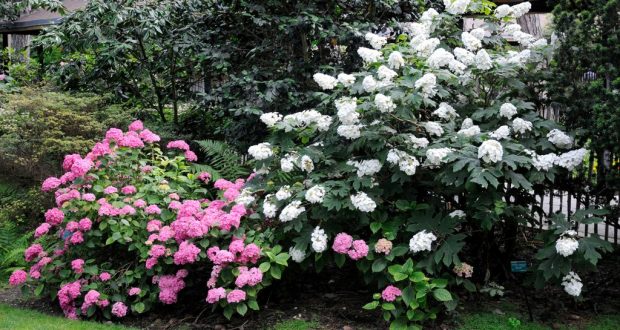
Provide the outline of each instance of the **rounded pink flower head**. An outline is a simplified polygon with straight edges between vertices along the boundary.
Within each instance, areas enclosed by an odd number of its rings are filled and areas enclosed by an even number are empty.
[[[369,249],[367,244],[362,240],[355,240],[352,245],[352,249],[348,251],[348,254],[350,258],[354,260],[358,260],[363,258],[367,256]]]
[[[82,200],[86,201],[91,202],[95,201],[96,197],[94,194],[90,193],[86,193],[82,195]]]
[[[137,191],[136,187],[132,185],[129,185],[122,188],[121,187],[121,192],[126,195],[128,195],[135,194]]]
[[[187,161],[194,162],[198,160],[197,156],[193,151],[189,150],[185,151],[184,155],[187,160]]]
[[[402,295],[402,293],[400,289],[394,286],[390,285],[383,290],[381,295],[383,299],[384,300],[388,302],[392,302],[396,300],[396,298]]]
[[[84,218],[79,221],[79,229],[84,232],[91,230],[92,226],[92,221],[88,218]]]
[[[220,287],[221,288],[214,288],[209,290],[207,294],[207,298],[206,299],[207,303],[213,304],[226,297],[226,291],[225,289]]]
[[[135,201],[134,200],[133,204],[135,207],[140,208],[144,208],[147,204],[144,200],[140,199],[139,199]]]
[[[375,252],[380,253],[387,255],[390,254],[392,247],[392,242],[384,238],[380,238],[375,245]]]
[[[123,137],[124,136],[123,131],[117,128],[110,128],[106,133],[105,138],[108,140],[113,140],[117,142],[121,140]]]
[[[231,291],[230,291],[227,296],[227,302],[230,303],[237,303],[245,300],[246,298],[246,294],[243,290],[235,289]]]
[[[78,274],[83,272],[83,268],[84,264],[85,263],[83,259],[76,259],[71,262],[71,266],[74,272]]]
[[[94,165],[94,164],[91,160],[85,159],[78,159],[73,162],[73,163],[71,167],[71,171],[76,177],[80,177],[85,175]]]
[[[142,140],[147,143],[152,143],[159,142],[161,139],[158,135],[154,133],[147,129],[144,129],[139,135]]]
[[[27,248],[24,252],[24,256],[26,261],[29,262],[34,260],[40,256],[42,254],[43,250],[42,246],[39,244],[33,244]]]
[[[11,275],[9,279],[9,284],[12,286],[17,286],[23,284],[27,279],[27,273],[23,270],[15,270]]]
[[[122,139],[118,142],[119,146],[123,147],[136,148],[140,148],[144,147],[144,144],[142,140],[136,132],[132,131],[130,131],[125,134]]]
[[[45,214],[45,219],[47,223],[53,226],[55,226],[61,224],[64,219],[64,215],[63,211],[57,208],[54,208],[47,210]]]
[[[127,306],[122,302],[117,302],[113,304],[112,307],[111,313],[117,317],[121,318],[127,315]]]
[[[136,120],[129,125],[128,129],[131,131],[140,131],[144,129],[144,127],[142,121],[138,120]]]
[[[349,253],[348,252],[351,247],[353,242],[353,238],[349,235],[345,233],[339,233],[336,237],[333,243],[332,249],[336,252],[342,254],[344,254]]]
[[[161,213],[161,209],[156,205],[149,205],[145,210],[146,214],[159,214]]]
[[[77,160],[81,160],[82,159],[80,155],[78,154],[68,154],[70,155],[65,155],[62,166],[65,171],[70,171],[73,165]]]
[[[82,232],[78,231],[75,231],[71,236],[69,240],[71,244],[76,245],[80,244],[84,242],[84,238]]]
[[[43,223],[37,227],[34,234],[35,238],[38,238],[48,233],[51,227],[51,225],[47,223]]]
[[[140,294],[141,293],[141,289],[137,287],[133,287],[129,289],[128,294],[130,296],[135,296]]]
[[[117,191],[119,190],[115,187],[113,186],[109,186],[105,188],[104,187],[103,193],[107,195],[111,194],[119,192]]]
[[[100,293],[98,291],[94,290],[89,290],[85,296],[84,297],[84,303],[88,305],[89,306],[97,303],[100,297]]]
[[[191,148],[189,146],[185,141],[181,140],[175,140],[177,141],[172,141],[167,144],[167,148],[170,149],[178,149],[182,150],[187,151]]]
[[[202,172],[198,174],[198,179],[206,183],[208,183],[211,179],[211,174],[207,172]]]
[[[61,185],[61,180],[55,177],[48,177],[42,184],[42,191],[47,192],[53,190],[57,188]]]
[[[106,282],[110,280],[111,279],[111,275],[107,272],[102,272],[99,276],[100,280],[104,282]]]

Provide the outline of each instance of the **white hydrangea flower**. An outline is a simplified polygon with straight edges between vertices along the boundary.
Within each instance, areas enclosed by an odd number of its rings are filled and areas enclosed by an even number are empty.
[[[463,48],[457,47],[453,50],[454,54],[459,61],[468,66],[474,64],[475,62],[475,54]]]
[[[432,114],[442,119],[447,120],[452,120],[459,116],[455,109],[447,103],[443,102],[442,102],[437,109],[432,112]]]
[[[573,142],[572,138],[560,130],[556,129],[552,129],[547,135],[548,140],[557,147],[560,148],[566,149],[571,147],[573,143]]]
[[[265,142],[264,142],[253,146],[249,147],[248,152],[254,159],[259,160],[263,160],[268,158],[272,156],[273,152],[269,143]]]
[[[309,156],[305,155],[301,157],[300,164],[300,168],[304,171],[308,173],[312,172],[314,169],[314,164],[312,160]]]
[[[280,113],[276,112],[268,112],[270,113],[265,113],[260,116],[260,120],[268,127],[274,127],[278,122],[282,120],[283,116]]]
[[[404,153],[404,152],[397,149],[390,149],[387,156],[386,161],[391,164],[398,164]]]
[[[266,218],[273,218],[276,216],[277,210],[277,205],[268,201],[266,198],[265,201],[263,203],[263,212]]]
[[[361,131],[362,125],[339,125],[337,129],[337,134],[350,140],[356,139],[360,137],[361,135]]]
[[[311,109],[312,110],[306,110],[288,115],[285,116],[281,121],[276,124],[279,128],[283,129],[287,132],[297,129],[301,129],[313,124],[319,124],[327,120],[331,121],[329,116],[323,115],[319,112],[315,110]]]
[[[357,98],[343,97],[338,99],[334,101],[337,111],[337,115],[339,119],[343,124],[347,125],[351,125],[355,124],[359,122],[359,113],[356,111],[357,107]]]
[[[503,154],[503,147],[498,141],[494,140],[485,140],[478,149],[478,158],[482,159],[485,163],[495,163],[502,160]]]
[[[358,55],[362,58],[365,63],[369,64],[374,63],[379,61],[382,55],[380,51],[363,47],[359,47],[357,51]]]
[[[298,263],[300,263],[305,259],[306,255],[305,251],[298,249],[295,247],[291,247],[289,250],[289,254],[292,260]]]
[[[387,38],[378,35],[370,32],[369,32],[365,34],[365,38],[370,44],[373,48],[378,50],[382,48],[387,42]]]
[[[429,27],[428,25],[417,22],[408,22],[400,24],[403,30],[403,31],[413,37],[422,36],[426,39],[429,36],[430,32]]]
[[[550,154],[542,155],[536,155],[532,156],[532,162],[534,167],[539,171],[547,171],[553,167],[558,161],[558,156],[554,153],[548,153]]]
[[[396,107],[396,106],[390,97],[379,93],[375,96],[374,103],[381,113],[392,112]]]
[[[544,38],[540,38],[531,44],[530,47],[534,48],[547,46],[548,45],[548,41]]]
[[[504,4],[499,6],[495,9],[495,16],[500,19],[508,16],[512,15],[512,8],[508,5]]]
[[[440,49],[437,49],[428,57],[427,62],[428,66],[435,69],[443,67],[449,65],[449,64],[453,59],[454,61],[454,55],[451,53],[442,48],[438,48]]]
[[[439,15],[439,14],[435,9],[431,8],[427,9],[422,15],[419,20],[421,23],[430,27],[432,26],[433,22]]]
[[[246,188],[242,190],[235,200],[236,203],[245,205],[246,206],[250,205],[251,203],[255,201],[255,198],[250,190]]]
[[[376,207],[376,203],[365,193],[363,192],[359,192],[355,195],[350,195],[350,199],[354,207],[358,210],[362,212],[366,212],[366,213],[374,211]]]
[[[449,214],[449,217],[456,218],[463,218],[467,215],[466,214],[464,211],[460,210],[455,210]]]
[[[301,205],[301,201],[295,200],[297,201],[293,201],[282,209],[279,218],[281,222],[287,222],[291,221],[295,219],[302,213],[305,211],[305,207]]]
[[[375,91],[377,87],[377,83],[375,79],[371,76],[369,75],[364,78],[362,82],[362,86],[365,91],[370,93],[371,92]]]
[[[424,95],[424,96],[428,97],[432,97],[437,93],[436,84],[436,77],[434,74],[430,73],[425,73],[421,78],[416,81],[414,85],[416,89],[420,89]]]
[[[480,127],[477,125],[475,125],[464,129],[462,128],[456,133],[459,135],[461,135],[465,137],[472,137],[480,134],[481,132]]]
[[[315,73],[313,76],[314,81],[324,90],[330,90],[334,88],[337,84],[337,79],[331,76],[321,73]]]
[[[316,120],[317,129],[322,132],[324,132],[328,130],[333,120],[333,119],[331,116],[327,115],[323,115]]]
[[[565,292],[570,295],[575,297],[580,296],[582,289],[583,285],[581,281],[581,279],[577,274],[572,271],[564,277],[561,284],[564,288]]]
[[[413,143],[413,147],[417,149],[423,149],[427,147],[429,143],[428,139],[423,137],[422,138],[418,138],[413,135],[409,135],[409,140]]]
[[[381,162],[376,159],[372,159],[368,160],[364,160],[360,162],[356,161],[348,161],[347,164],[353,166],[357,168],[357,173],[358,177],[362,177],[366,175],[370,176],[376,174],[381,170],[382,166]]]
[[[461,130],[464,130],[470,128],[474,126],[473,120],[470,118],[465,118],[462,123],[461,126]]]
[[[492,68],[493,64],[491,59],[488,53],[487,53],[483,48],[476,53],[475,62],[476,67],[481,70],[487,70]]]
[[[383,80],[390,81],[395,77],[397,76],[397,73],[386,66],[385,65],[381,65],[378,70],[377,73],[378,78]]]
[[[443,1],[446,11],[449,13],[455,15],[459,15],[465,13],[469,4],[471,0],[445,0]]]
[[[556,250],[557,253],[565,257],[567,257],[573,254],[578,248],[579,247],[579,243],[575,238],[568,236],[563,235],[563,236],[559,238],[556,242],[555,246]]]
[[[436,122],[425,122],[422,124],[425,130],[432,136],[439,136],[443,135],[444,131],[440,124]]]
[[[489,37],[491,33],[482,27],[481,27],[470,30],[469,32],[471,35],[480,40],[481,40],[486,37]]]
[[[436,38],[430,38],[432,39],[427,39],[418,44],[415,48],[415,50],[420,57],[428,57],[432,54],[436,47],[440,44],[440,40]]]
[[[583,148],[573,150],[566,153],[561,154],[556,161],[556,164],[569,170],[572,170],[578,166],[583,163],[583,159],[588,151]]]
[[[521,31],[521,26],[518,24],[515,23],[511,24],[507,24],[503,29],[503,33],[507,35],[511,35],[518,31]]]
[[[523,2],[516,5],[512,6],[512,16],[515,18],[519,18],[527,13],[531,10],[531,3],[529,2]]]
[[[448,64],[449,69],[455,74],[460,75],[462,75],[467,67],[465,64],[455,59],[453,60],[451,60]]]
[[[496,140],[500,140],[505,139],[510,136],[510,129],[508,126],[504,125],[502,125],[489,135],[492,138]]]
[[[431,232],[426,232],[426,230],[422,230],[414,235],[410,240],[409,247],[411,252],[416,253],[423,251],[432,251],[432,243],[438,238]]]
[[[346,87],[349,87],[354,84],[356,79],[354,75],[342,73],[339,73],[337,77],[338,81]]]
[[[325,195],[326,191],[324,187],[320,185],[315,185],[306,191],[305,195],[305,199],[309,201],[309,202],[313,204],[322,203]]]
[[[388,66],[393,69],[396,70],[405,65],[405,61],[401,53],[397,51],[391,52],[388,58]]]
[[[528,131],[532,131],[533,124],[529,121],[519,118],[515,118],[512,123],[512,127],[515,132],[516,133],[523,134]]]
[[[409,176],[414,175],[416,172],[417,167],[420,165],[419,161],[414,157],[404,153],[401,158],[399,162],[399,169]]]
[[[451,153],[453,151],[449,148],[431,148],[426,150],[426,164],[432,167],[437,166],[438,166],[444,161],[445,157]]]
[[[328,241],[328,237],[325,233],[325,231],[318,226],[317,225],[311,235],[312,248],[315,252],[320,253],[326,250],[327,248]]]
[[[285,157],[280,160],[281,170],[284,172],[288,173],[294,170],[295,166],[296,161],[297,163],[298,157],[291,155],[287,154]]]
[[[281,201],[289,198],[292,196],[292,192],[289,185],[285,185],[280,188],[275,195],[276,199]]]
[[[466,49],[470,51],[474,51],[482,47],[482,44],[480,40],[472,35],[468,32],[462,32],[461,36],[461,40],[463,43]]]
[[[509,103],[505,103],[501,105],[500,110],[500,116],[505,118],[510,119],[515,115],[517,114],[517,109],[513,104]]]
[[[512,38],[516,41],[521,45],[524,46],[528,46],[533,42],[535,41],[535,37],[528,33],[520,31],[516,31],[512,33]]]

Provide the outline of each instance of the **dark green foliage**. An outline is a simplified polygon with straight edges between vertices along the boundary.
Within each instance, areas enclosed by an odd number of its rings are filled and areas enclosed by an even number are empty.
[[[227,179],[240,178],[246,177],[251,172],[251,168],[249,168],[246,155],[242,155],[230,145],[222,141],[208,140],[204,140],[200,141],[196,141],[206,156],[205,163],[210,165],[197,165],[200,166],[205,167],[205,170],[212,174],[214,181],[222,177]]]

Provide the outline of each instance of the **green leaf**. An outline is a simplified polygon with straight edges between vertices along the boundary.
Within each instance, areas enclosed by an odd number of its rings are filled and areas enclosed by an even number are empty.
[[[381,229],[382,224],[379,222],[373,222],[370,224],[370,228],[373,234],[374,233],[375,233]]]
[[[280,279],[281,277],[281,269],[278,267],[271,267],[271,271],[270,273],[272,277],[276,279]]]
[[[386,259],[381,257],[375,260],[372,265],[372,271],[376,273],[379,272],[383,271],[386,267],[387,265],[387,261]]]
[[[35,290],[34,293],[36,296],[40,296],[43,291],[45,286],[43,285],[45,284],[39,284]]]
[[[266,273],[270,268],[271,266],[270,262],[264,262],[259,265],[259,269],[260,269],[262,273]]]
[[[366,310],[370,310],[377,309],[375,308],[379,305],[379,301],[375,301],[368,303],[362,307],[362,308]]]
[[[253,310],[258,311],[260,309],[258,304],[256,300],[251,300],[247,302],[248,307]]]
[[[133,309],[138,313],[143,313],[145,309],[145,307],[144,303],[140,302],[137,303],[133,305]]]
[[[403,300],[407,306],[410,306],[411,302],[416,301],[415,295],[415,291],[412,286],[407,286],[402,292],[402,296]]]
[[[433,290],[433,295],[436,300],[443,302],[452,300],[452,296],[451,296],[450,292],[445,289],[441,288]]]
[[[396,309],[393,303],[388,303],[386,302],[382,304],[382,309],[388,311],[394,310]]]
[[[334,256],[334,260],[337,266],[340,268],[344,265],[346,259],[344,254],[335,254]]]
[[[243,316],[245,315],[248,309],[247,305],[245,303],[241,303],[237,305],[236,309],[239,314]]]

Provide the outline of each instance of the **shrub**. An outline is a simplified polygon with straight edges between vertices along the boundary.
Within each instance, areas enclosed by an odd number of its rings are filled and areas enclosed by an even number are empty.
[[[0,98],[6,99],[2,102],[2,116],[0,116],[0,167],[4,173],[15,173],[19,179],[39,180],[47,176],[58,172],[58,165],[61,161],[63,156],[68,153],[83,152],[93,145],[97,136],[103,133],[108,126],[123,124],[130,121],[130,115],[122,109],[107,107],[104,98],[90,94],[80,94],[74,95],[56,92],[46,89],[37,89],[23,88],[20,93],[8,94],[0,94]]]

